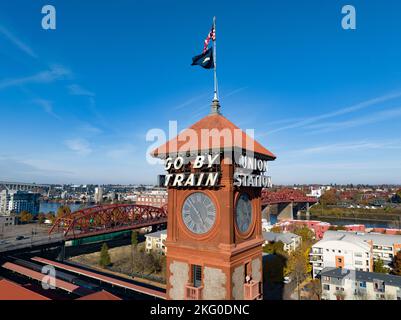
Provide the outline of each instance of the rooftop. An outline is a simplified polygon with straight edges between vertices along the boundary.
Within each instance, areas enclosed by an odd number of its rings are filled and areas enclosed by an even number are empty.
[[[20,285],[5,279],[1,279],[3,280],[0,280],[0,300],[49,300],[48,298],[37,293],[27,289]]]
[[[97,292],[81,297],[75,300],[122,300],[122,299],[104,290]]]
[[[152,237],[159,238],[163,233],[163,235],[167,234],[167,230],[165,229],[163,230],[162,230],[151,233],[146,234],[145,237]]]
[[[324,235],[323,240],[334,239],[343,239],[345,235],[347,240],[358,239],[362,239],[360,240],[367,241],[372,240],[374,245],[382,245],[391,246],[396,243],[401,244],[401,235],[394,235],[375,233],[370,233],[350,231],[344,231],[340,230],[338,231],[328,230]]]
[[[263,237],[265,241],[274,242],[276,242],[280,241],[286,244],[290,244],[295,238],[299,238],[299,236],[290,232],[283,233],[267,232],[263,232]]]
[[[211,150],[232,149],[237,148],[241,150],[245,149],[266,157],[271,160],[275,160],[276,156],[219,113],[211,113],[200,120],[179,134],[174,138],[152,151],[150,155],[157,157],[164,157],[173,154],[184,154],[188,152],[196,152],[202,150],[208,151]],[[218,131],[216,139],[216,133],[210,130]]]
[[[345,279],[343,278],[359,281],[364,281],[368,282],[379,281],[383,281],[387,285],[389,285],[401,287],[401,276],[392,275],[381,273],[368,272],[352,270],[337,268],[324,268],[320,273],[321,277],[322,276],[332,277],[340,279]]]

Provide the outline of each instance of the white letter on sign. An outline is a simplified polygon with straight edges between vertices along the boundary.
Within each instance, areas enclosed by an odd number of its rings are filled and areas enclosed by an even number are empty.
[[[208,163],[209,161],[208,167],[210,168],[218,158],[219,156],[218,152],[213,158],[212,155],[208,155]]]
[[[204,165],[204,161],[205,157],[201,155],[200,155],[198,156],[197,156],[194,162],[193,167],[193,168],[197,169],[202,167]]]

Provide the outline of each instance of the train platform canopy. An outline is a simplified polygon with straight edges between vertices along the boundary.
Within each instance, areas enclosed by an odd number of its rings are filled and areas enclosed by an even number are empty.
[[[75,300],[122,300],[122,299],[104,290],[97,292],[81,297]]]
[[[276,156],[222,115],[218,113],[211,113],[180,133],[175,137],[151,152],[152,157],[165,158],[169,156],[194,152],[205,149],[209,150],[234,149],[246,149],[255,153],[269,160],[274,160]],[[207,149],[202,147],[207,145]],[[220,136],[216,139],[216,135]]]
[[[0,300],[50,300],[50,299],[37,293],[27,289],[20,285],[5,279],[1,279],[3,280],[0,280]]]

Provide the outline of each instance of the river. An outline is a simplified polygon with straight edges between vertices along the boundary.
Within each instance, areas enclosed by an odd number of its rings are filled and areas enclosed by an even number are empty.
[[[316,220],[320,221],[327,222],[333,225],[338,225],[343,226],[341,225],[362,224],[369,228],[400,228],[401,226],[398,221],[393,221],[371,220],[358,219],[346,218],[340,218],[332,217],[334,218],[314,217],[315,216],[307,217],[303,215],[301,216],[295,216],[295,219],[300,220]],[[277,221],[277,215],[270,215],[270,220],[271,224],[275,224]]]
[[[47,213],[52,212],[56,213],[59,207],[65,205],[69,206],[72,212],[80,209],[89,205],[85,204],[81,204],[69,203],[66,204],[57,202],[40,202],[40,208],[39,212],[42,213]]]

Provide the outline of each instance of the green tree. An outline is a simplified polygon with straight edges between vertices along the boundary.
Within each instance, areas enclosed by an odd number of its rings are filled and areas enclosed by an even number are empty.
[[[401,276],[401,251],[400,251],[395,255],[393,263],[393,270],[392,272],[393,274]]]
[[[106,243],[103,243],[101,250],[100,255],[99,265],[104,268],[110,265],[111,263],[111,259],[108,251],[108,247]]]
[[[379,273],[388,273],[388,269],[384,266],[384,264],[383,260],[379,258],[375,261],[374,262],[374,272]]]
[[[138,244],[138,232],[135,230],[133,230],[131,234],[131,245],[135,248]]]

